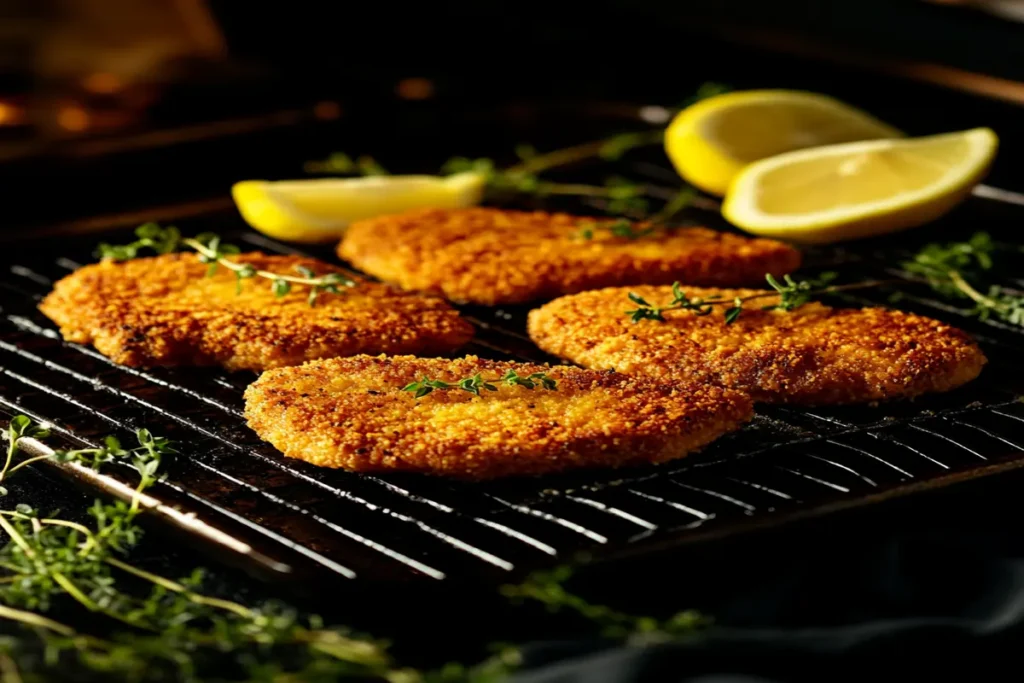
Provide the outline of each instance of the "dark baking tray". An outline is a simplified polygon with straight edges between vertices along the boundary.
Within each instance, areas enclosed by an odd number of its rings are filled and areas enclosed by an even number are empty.
[[[97,241],[126,239],[131,233],[123,230],[19,243],[0,257],[0,414],[24,413],[56,424],[57,444],[92,443],[106,433],[126,434],[141,425],[178,442],[181,453],[168,464],[166,481],[152,490],[154,515],[256,573],[278,580],[303,581],[314,575],[389,581],[498,582],[575,558],[601,559],[626,556],[872,502],[1024,465],[1024,378],[1015,357],[1024,337],[1008,324],[976,319],[914,287],[900,305],[960,325],[976,336],[991,361],[978,380],[952,393],[878,405],[804,409],[761,405],[751,425],[714,443],[701,454],[662,466],[472,484],[408,475],[369,476],[321,469],[283,457],[248,430],[241,416],[242,393],[254,374],[187,368],[141,370],[117,366],[90,348],[65,342],[35,306],[54,281],[92,259]],[[993,199],[974,198],[936,226],[887,239],[808,251],[805,270],[839,269],[845,277],[899,277],[898,260],[925,241],[984,227],[1003,236],[1024,210]],[[534,348],[524,334],[525,307],[487,308],[466,305],[462,311],[477,327],[477,338],[463,351],[487,357],[556,362]],[[246,229],[234,211],[224,209],[177,222],[186,234],[212,229],[246,248],[284,252],[293,250]],[[674,174],[652,155],[636,154],[616,168],[579,168],[577,178],[615,171],[647,180],[655,192],[670,193]],[[114,466],[103,477],[53,464],[52,472],[122,496],[133,475]],[[703,199],[686,219],[721,226],[710,199]],[[855,303],[886,303],[887,291],[880,290]],[[555,207],[593,213],[599,206],[562,204]],[[331,249],[312,249],[313,254],[332,261]]]

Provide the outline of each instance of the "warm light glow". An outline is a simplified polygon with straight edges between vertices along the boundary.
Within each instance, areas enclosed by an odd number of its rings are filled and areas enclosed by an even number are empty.
[[[23,113],[22,109],[14,105],[0,102],[0,126],[7,125],[14,125],[23,121]]]
[[[313,111],[316,118],[323,120],[331,120],[339,118],[341,114],[341,107],[337,102],[327,101],[323,101],[315,104]]]
[[[90,118],[88,112],[82,108],[77,106],[69,106],[61,109],[57,115],[57,122],[59,126],[67,130],[76,132],[85,130],[90,126]]]
[[[122,89],[122,82],[116,75],[105,72],[98,72],[88,75],[82,82],[83,87],[88,91],[96,94],[105,95],[110,95]]]
[[[408,78],[400,81],[397,85],[395,90],[399,97],[410,100],[423,100],[431,98],[434,94],[434,84],[431,80],[424,78]]]
[[[671,117],[671,112],[664,107],[653,105],[642,107],[639,111],[639,117],[646,122],[653,124],[660,124],[668,122]]]

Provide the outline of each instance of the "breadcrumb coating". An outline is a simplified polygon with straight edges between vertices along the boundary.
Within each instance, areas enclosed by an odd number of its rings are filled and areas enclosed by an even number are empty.
[[[725,324],[722,306],[703,318],[688,310],[664,311],[665,322],[644,319],[634,324],[624,311],[635,307],[626,296],[633,291],[654,305],[672,300],[671,287],[606,288],[557,299],[529,313],[528,330],[531,338],[542,350],[592,369],[614,368],[619,372],[679,381],[706,381],[748,393],[755,401],[811,405],[861,403],[951,390],[977,377],[987,360],[980,349],[966,333],[940,321],[905,312],[877,308],[836,309],[814,302],[791,312],[759,310],[760,306],[777,303],[777,297],[754,301],[731,326]],[[708,297],[716,293],[728,299],[758,294],[765,290],[717,290],[683,287],[690,297]]]
[[[596,219],[557,213],[512,211],[480,207],[456,210],[419,210],[352,223],[338,248],[339,255],[364,271],[404,289],[440,293],[450,300],[491,305],[531,302],[600,287],[637,284],[669,284],[677,280],[706,286],[743,286],[763,282],[766,273],[782,276],[800,265],[800,252],[784,244],[773,240],[748,238],[703,228],[680,228],[635,239],[612,236],[608,230],[596,230],[591,240],[579,236],[582,227]]]
[[[752,418],[752,407],[746,395],[710,386],[656,380],[562,366],[555,367],[485,360],[472,356],[454,360],[364,355],[310,362],[301,366],[268,371],[247,389],[245,413],[250,427],[285,454],[321,466],[361,472],[404,471],[475,480],[520,475],[535,475],[579,468],[612,467],[665,461],[684,456]],[[502,376],[511,368],[521,376],[543,371],[558,382],[555,390],[502,385],[495,392],[485,391],[478,396],[457,389],[437,390],[419,399],[401,388],[424,377],[451,382],[482,372],[485,377]]]
[[[404,293],[386,286],[361,280],[352,289],[342,288],[342,294],[321,293],[312,308],[307,301],[308,288],[297,285],[284,297],[275,296],[269,278],[244,279],[237,294],[235,275],[223,266],[211,277],[206,277],[208,266],[191,253],[174,253],[118,263],[109,260],[83,267],[55,284],[54,290],[41,303],[40,310],[59,325],[65,340],[92,345],[119,364],[134,366],[221,365],[231,370],[257,370],[298,364],[313,359],[364,353],[424,353],[436,355],[452,352],[473,337],[473,327],[442,299]],[[288,275],[297,275],[296,266],[305,266],[320,275],[341,270],[314,259],[249,252],[231,258],[255,268]]]

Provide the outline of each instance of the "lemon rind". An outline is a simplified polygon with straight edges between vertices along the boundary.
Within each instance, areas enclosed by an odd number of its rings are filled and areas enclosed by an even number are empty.
[[[263,234],[288,241],[306,243],[321,243],[339,239],[352,221],[362,219],[365,215],[354,218],[340,210],[337,218],[323,218],[300,209],[289,195],[318,188],[325,192],[336,191],[355,194],[378,192],[385,201],[389,193],[420,186],[431,193],[431,199],[422,203],[422,208],[462,208],[479,204],[482,199],[486,179],[478,173],[466,172],[444,177],[421,175],[351,178],[330,178],[280,181],[248,180],[235,183],[230,190],[240,214],[249,225]],[[415,201],[397,201],[402,210],[419,204]]]
[[[933,202],[941,205],[944,198],[959,199],[985,175],[998,146],[998,138],[992,129],[982,127],[963,131],[910,139],[889,139],[848,143],[788,152],[750,164],[732,181],[722,208],[723,215],[737,227],[764,235],[805,231],[809,233],[843,226],[857,221],[888,216],[923,208]],[[921,189],[897,194],[885,199],[808,214],[788,214],[768,215],[756,208],[757,182],[760,175],[780,166],[805,159],[847,155],[851,153],[878,151],[895,147],[931,144],[944,138],[962,138],[969,143],[969,154],[964,161],[954,166],[940,179]],[[920,214],[928,220],[939,217],[923,209]]]
[[[906,136],[902,131],[858,108],[828,95],[806,91],[786,89],[760,89],[731,92],[702,100],[684,109],[667,127],[664,139],[665,150],[677,171],[685,180],[708,193],[719,196],[726,194],[732,181],[750,162],[735,157],[724,147],[705,134],[705,128],[716,113],[728,107],[764,101],[781,103],[794,102],[835,112],[837,116],[857,123],[866,130],[875,130],[877,138],[900,138]],[[682,138],[689,138],[686,144],[680,145],[689,148],[685,155],[673,151],[671,142]]]

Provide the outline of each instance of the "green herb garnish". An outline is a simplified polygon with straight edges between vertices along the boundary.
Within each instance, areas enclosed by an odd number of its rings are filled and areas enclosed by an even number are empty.
[[[635,148],[663,143],[664,130],[659,129],[623,133],[607,138],[548,152],[539,152],[533,145],[518,144],[514,151],[520,162],[502,169],[490,158],[451,157],[439,170],[442,175],[471,172],[482,176],[488,189],[495,192],[524,194],[542,197],[560,195],[587,197],[605,200],[604,211],[612,215],[626,215],[639,218],[648,213],[650,189],[644,185],[622,177],[611,177],[602,185],[554,182],[540,177],[542,173],[592,159],[616,161]],[[653,226],[663,224],[692,203],[698,194],[692,187],[684,186],[650,219],[648,227],[634,228],[623,221],[615,221],[607,224],[597,221],[585,221],[574,235],[589,240],[600,230],[607,230],[615,237],[633,240],[649,236],[656,232]],[[378,175],[388,173],[370,157],[355,158],[338,151],[321,161],[309,161],[304,166],[305,172],[347,175]],[[705,83],[683,104],[687,106],[702,99],[726,92],[729,88],[719,83]]]
[[[105,243],[101,243],[98,248],[99,255],[103,258],[108,258],[115,261],[123,261],[136,258],[140,249],[145,248],[151,249],[158,254],[164,254],[172,252],[179,248],[181,241],[181,235],[177,228],[171,226],[164,228],[155,223],[147,223],[136,228],[135,233],[137,240],[126,245],[112,245]]]
[[[348,154],[337,152],[330,155],[323,161],[309,161],[304,164],[304,169],[307,173],[376,176],[389,175],[388,171],[372,157],[363,155],[353,160]]]
[[[691,298],[686,293],[678,281],[672,284],[673,300],[662,306],[656,306],[631,291],[628,295],[629,300],[637,305],[636,309],[625,311],[633,323],[645,320],[666,321],[662,312],[673,310],[689,310],[698,316],[710,315],[716,306],[729,306],[724,312],[725,324],[731,324],[739,318],[747,302],[779,296],[779,303],[760,307],[762,311],[773,310],[792,311],[808,303],[815,296],[846,290],[880,286],[880,282],[857,283],[853,285],[825,286],[836,277],[836,273],[823,273],[813,280],[796,281],[788,274],[781,283],[769,273],[765,278],[775,291],[731,298],[715,295]]]
[[[189,681],[217,680],[274,681],[380,680],[395,683],[497,683],[507,679],[522,662],[517,648],[503,645],[495,655],[476,665],[448,664],[437,670],[424,672],[399,666],[388,653],[386,644],[342,627],[327,627],[318,616],[303,617],[284,604],[266,602],[253,606],[200,593],[204,571],[198,568],[185,578],[172,580],[132,564],[126,557],[143,536],[137,520],[145,511],[141,494],[157,482],[162,458],[175,452],[168,440],[141,429],[136,432],[136,446],[125,447],[114,437],[106,437],[98,447],[50,452],[17,460],[25,439],[46,439],[50,428],[17,415],[3,433],[9,440],[4,476],[10,477],[27,465],[47,458],[72,462],[96,471],[115,461],[132,464],[140,477],[130,502],[97,500],[89,510],[90,522],[82,523],[44,514],[22,503],[0,512],[0,527],[10,539],[0,550],[0,619],[26,626],[26,637],[0,636],[0,677],[5,681],[50,680],[52,672],[72,670],[84,680]],[[514,602],[538,602],[552,611],[570,610],[597,625],[606,637],[645,642],[689,635],[709,621],[693,611],[683,611],[666,620],[632,615],[588,601],[568,591],[564,585],[572,573],[567,566],[534,574],[519,584],[502,586],[501,593]],[[96,618],[75,618],[68,607],[76,603],[88,613],[119,622],[120,630],[100,638],[55,617],[86,625],[97,622]],[[474,380],[554,388],[553,381],[540,373],[524,377],[509,373],[500,380]]]
[[[996,255],[1000,248],[986,232],[977,232],[968,241],[943,244],[933,243],[927,245],[910,259],[901,263],[903,270],[924,280],[937,293],[948,298],[970,299],[975,306],[969,313],[983,320],[994,318],[1015,325],[1024,325],[1024,293],[994,285],[986,286],[977,283],[994,267]]]
[[[136,519],[143,512],[142,493],[156,482],[162,457],[175,452],[167,440],[141,429],[136,432],[137,447],[124,448],[116,437],[108,436],[100,447],[57,451],[30,457],[10,466],[25,438],[45,439],[49,429],[18,415],[7,425],[8,458],[2,474],[9,477],[26,465],[45,459],[73,462],[97,471],[112,461],[131,463],[140,476],[131,501],[108,504],[98,499],[90,509],[91,525],[42,514],[23,504],[0,512],[0,527],[11,540],[0,549],[0,619],[23,623],[41,637],[46,658],[25,651],[29,667],[51,667],[73,663],[108,680],[203,680],[202,669],[220,670],[228,660],[243,680],[335,680],[345,677],[413,683],[424,680],[418,671],[396,668],[383,644],[338,627],[325,627],[316,616],[301,620],[295,610],[269,602],[255,607],[198,593],[204,572],[196,570],[187,578],[175,581],[134,566],[122,558],[143,536]],[[67,598],[126,627],[111,638],[92,636],[44,614]],[[0,644],[5,680],[19,680],[16,658],[27,645],[6,637]],[[152,587],[146,596],[120,589],[122,575]]]
[[[646,616],[637,616],[621,612],[605,605],[594,604],[566,590],[565,584],[572,576],[572,567],[562,566],[549,571],[536,572],[520,584],[503,586],[501,590],[503,595],[516,602],[527,601],[538,602],[554,612],[565,610],[574,612],[599,625],[605,637],[647,641],[666,637],[691,635],[697,630],[710,625],[711,620],[692,609],[680,612],[664,620]]]
[[[966,241],[927,245],[900,265],[908,278],[881,281],[873,280],[835,286],[828,285],[835,277],[835,273],[824,273],[816,279],[797,281],[787,274],[781,282],[769,274],[765,278],[774,291],[730,299],[715,295],[705,298],[689,298],[678,283],[673,284],[673,300],[662,306],[653,305],[634,293],[627,295],[637,308],[625,311],[632,321],[651,320],[664,321],[663,312],[671,310],[690,310],[699,315],[709,315],[715,306],[729,305],[724,314],[727,325],[739,318],[747,302],[774,296],[780,297],[779,302],[761,309],[789,311],[796,310],[819,296],[853,290],[868,289],[916,282],[927,285],[938,294],[948,299],[968,299],[975,307],[965,312],[982,320],[997,319],[1013,325],[1024,326],[1024,293],[996,285],[985,286],[979,283],[994,267],[1000,247],[987,233],[979,232]],[[896,301],[907,295],[904,291],[896,291],[889,300]]]
[[[531,390],[539,386],[548,390],[555,390],[557,386],[557,381],[551,378],[545,373],[533,373],[525,377],[521,377],[513,370],[509,370],[505,375],[499,378],[484,378],[481,373],[450,383],[425,377],[418,381],[405,386],[400,390],[414,393],[415,398],[420,398],[436,390],[460,389],[476,395],[480,395],[481,390],[498,391],[496,384],[504,384],[508,386],[521,386]]]
[[[182,246],[188,247],[198,252],[200,262],[208,264],[207,276],[212,276],[222,266],[233,272],[237,279],[236,292],[241,293],[243,280],[258,277],[271,280],[273,293],[278,297],[286,296],[295,284],[309,288],[308,303],[313,306],[322,292],[341,294],[341,288],[356,287],[356,281],[336,272],[319,275],[306,266],[296,266],[297,275],[289,275],[256,269],[250,264],[234,261],[230,257],[238,255],[241,250],[235,245],[223,243],[220,237],[213,233],[203,233],[194,237],[182,238],[178,229],[172,226],[164,228],[154,223],[146,223],[135,230],[138,240],[127,245],[101,244],[98,249],[100,257],[120,261],[136,258],[140,249],[150,248],[161,254],[168,253]]]

